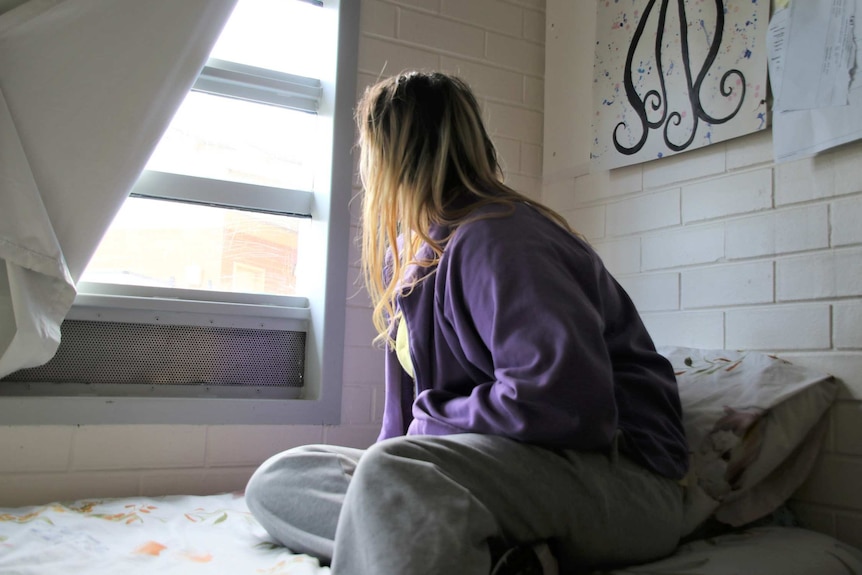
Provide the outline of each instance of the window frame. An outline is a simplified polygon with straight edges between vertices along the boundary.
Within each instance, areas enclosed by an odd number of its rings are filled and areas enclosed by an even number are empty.
[[[154,295],[129,286],[82,284],[68,318],[115,321],[155,313],[164,321],[195,316],[194,322],[220,322],[240,318],[248,324],[258,320],[289,326],[306,325],[306,382],[300,399],[275,399],[156,396],[150,397],[129,397],[112,394],[66,395],[57,387],[70,384],[27,384],[5,381],[0,386],[0,420],[9,424],[340,424],[342,391],[348,249],[350,238],[349,203],[353,187],[354,108],[356,87],[359,28],[359,3],[352,0],[327,0],[317,2],[337,24],[336,69],[320,78],[319,84],[281,73],[271,74],[270,90],[245,91],[243,99],[277,98],[298,110],[315,100],[320,121],[326,122],[324,144],[331,152],[317,175],[314,193],[247,184],[223,183],[232,187],[241,186],[253,201],[241,206],[224,196],[225,205],[243,209],[311,216],[309,260],[324,262],[319,273],[307,279],[301,291],[307,297],[265,296],[185,290],[157,290]],[[201,201],[202,188],[193,176],[146,172],[131,193],[136,196]],[[214,82],[236,82],[237,74],[248,74],[252,67],[228,65],[218,60],[209,60],[195,88],[207,92]],[[276,189],[280,194],[277,207],[271,201]],[[213,193],[211,180],[204,195]]]

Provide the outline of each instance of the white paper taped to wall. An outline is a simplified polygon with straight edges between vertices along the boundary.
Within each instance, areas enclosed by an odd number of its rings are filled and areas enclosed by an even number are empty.
[[[804,158],[838,145],[862,138],[862,76],[859,66],[862,61],[862,26],[857,25],[857,19],[862,13],[862,0],[803,0],[789,3],[789,7],[777,9],[770,22],[768,37],[770,79],[776,102],[773,117],[773,140],[775,162],[781,162]]]
[[[779,112],[847,105],[851,71],[855,63],[854,18],[856,0],[807,0],[793,3],[790,18],[772,19],[768,33],[769,38],[777,36],[787,38],[787,25],[791,35],[788,42],[782,42],[780,46],[784,51],[786,65],[782,67],[781,90],[775,90],[775,110]],[[774,43],[769,43],[770,48],[776,47]],[[786,20],[782,27],[781,20]]]

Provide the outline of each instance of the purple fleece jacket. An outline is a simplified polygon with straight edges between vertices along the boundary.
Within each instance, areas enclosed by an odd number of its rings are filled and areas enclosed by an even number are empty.
[[[528,205],[519,203],[511,214],[463,223],[447,244],[436,270],[420,270],[428,276],[398,301],[407,325],[415,381],[403,370],[394,351],[387,351],[385,408],[379,440],[402,435],[444,435],[469,432],[500,435],[546,447],[580,450],[609,450],[618,429],[622,432],[620,451],[658,474],[675,479],[683,477],[689,464],[676,379],[668,361],[657,352],[631,300],[588,244],[560,227]],[[430,231],[435,239],[444,238],[448,230],[437,226]],[[485,207],[482,211],[500,211],[500,207]]]

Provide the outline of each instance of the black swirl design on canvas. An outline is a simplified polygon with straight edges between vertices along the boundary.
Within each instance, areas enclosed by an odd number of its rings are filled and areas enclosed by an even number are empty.
[[[666,146],[676,152],[687,149],[694,140],[700,121],[712,124],[722,124],[734,118],[741,108],[745,98],[746,84],[744,73],[737,69],[729,69],[722,74],[719,84],[719,94],[725,98],[730,98],[736,89],[741,90],[736,107],[726,116],[715,116],[705,109],[702,97],[703,85],[712,68],[721,47],[725,24],[725,11],[724,0],[714,0],[716,9],[715,29],[702,67],[697,71],[693,70],[689,42],[689,27],[686,12],[686,0],[675,0],[678,13],[681,59],[688,96],[687,106],[692,118],[690,130],[672,130],[681,126],[684,115],[683,110],[670,110],[663,61],[664,41],[672,0],[661,0],[657,15],[658,21],[654,47],[654,53],[659,83],[659,88],[639,93],[634,80],[634,59],[642,41],[646,43],[645,30],[659,0],[649,0],[636,28],[627,52],[623,81],[626,98],[639,120],[640,135],[633,145],[624,145],[620,140],[620,130],[635,130],[624,121],[618,123],[613,130],[613,144],[620,154],[633,155],[642,149],[652,131],[660,130]]]

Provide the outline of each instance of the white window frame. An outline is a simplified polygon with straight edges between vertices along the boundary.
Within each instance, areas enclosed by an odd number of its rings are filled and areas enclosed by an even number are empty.
[[[303,297],[213,293],[188,290],[161,290],[155,296],[140,288],[82,283],[68,319],[128,321],[157,313],[161,321],[181,320],[187,325],[277,325],[287,329],[301,328],[307,331],[304,387],[300,399],[271,399],[212,397],[171,397],[163,395],[127,397],[118,394],[69,396],[56,387],[69,384],[45,384],[33,393],[32,384],[5,382],[1,385],[0,420],[9,424],[340,424],[350,215],[348,208],[353,186],[353,109],[355,101],[360,3],[354,0],[323,0],[321,8],[339,23],[335,74],[316,81],[211,59],[203,69],[193,89],[222,95],[228,90],[234,97],[316,112],[325,128],[326,149],[332,150],[325,167],[317,173],[314,193],[235,183],[205,181],[201,178],[156,172],[144,172],[131,194],[196,202],[211,201],[227,206],[312,217],[307,248],[313,252],[302,256],[324,264],[306,282]],[[242,186],[247,203],[236,204],[237,193],[225,193],[226,186]]]

